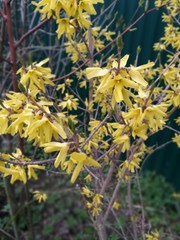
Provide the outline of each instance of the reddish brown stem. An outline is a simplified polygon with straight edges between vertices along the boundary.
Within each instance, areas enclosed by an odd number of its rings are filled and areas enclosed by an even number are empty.
[[[29,36],[34,32],[36,31],[43,25],[48,21],[51,19],[46,19],[41,22],[35,27],[30,30],[26,33],[19,39],[15,45],[15,49],[16,48]]]
[[[8,0],[4,0],[5,9],[6,15],[6,21],[8,37],[9,42],[10,54],[11,70],[12,80],[13,90],[14,92],[18,92],[18,84],[16,74],[16,50],[14,41],[13,36],[12,23],[11,12],[11,8],[10,1]],[[18,138],[19,147],[23,152],[23,140],[22,140],[19,135]]]
[[[14,41],[13,36],[12,25],[11,12],[10,1],[8,0],[4,0],[6,15],[6,21],[8,37],[10,50],[10,54],[11,70],[12,79],[13,89],[16,93],[18,90],[18,86],[16,76],[16,53]]]

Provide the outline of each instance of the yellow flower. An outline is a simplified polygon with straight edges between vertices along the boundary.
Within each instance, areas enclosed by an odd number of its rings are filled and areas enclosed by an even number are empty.
[[[91,191],[90,191],[88,187],[86,186],[82,188],[81,194],[84,195],[89,198],[93,196],[95,194]]]
[[[93,209],[91,211],[93,217],[96,216],[97,216],[101,213],[102,209],[98,207],[93,207]]]
[[[61,109],[67,108],[69,110],[77,110],[78,104],[78,100],[76,97],[75,99],[73,95],[69,95],[67,92],[66,95],[61,103],[60,103],[57,105],[63,108]]]
[[[1,136],[2,134],[6,134],[7,133],[8,125],[8,120],[9,122],[8,117],[9,113],[8,110],[2,108],[1,110],[0,108],[0,127],[1,125],[0,132]],[[1,105],[0,107],[1,109]]]
[[[57,139],[57,135],[55,134],[58,134],[63,138],[65,139],[67,137],[65,132],[60,123],[59,125],[56,121],[52,122],[48,119],[44,117],[41,119],[34,119],[33,124],[31,124],[29,128],[25,130],[25,136],[27,136],[29,141],[33,139],[36,139],[36,142],[40,142],[42,144],[51,141],[53,134],[55,137],[55,139]]]
[[[112,100],[112,106],[114,107],[115,103],[123,101],[130,107],[131,105],[130,96],[134,98],[135,96],[133,93],[126,88],[131,88],[137,90],[138,90],[139,86],[143,87],[147,87],[147,83],[144,79],[140,73],[140,71],[153,66],[155,64],[151,62],[137,67],[130,66],[132,67],[129,68],[125,67],[129,57],[129,55],[125,55],[120,61],[120,66],[118,66],[118,64],[115,60],[112,64],[110,68],[103,68],[95,67],[87,68],[86,71],[86,75],[88,79],[90,79],[96,77],[102,77],[101,82],[97,90],[97,92],[105,93],[108,89],[113,89]]]
[[[38,177],[34,170],[35,169],[41,169],[41,170],[45,169],[45,166],[33,165],[28,165],[27,169],[28,167],[28,178],[31,179],[29,178],[34,178],[36,181],[38,178]]]
[[[61,18],[63,19],[59,19],[57,22],[58,24],[58,28],[56,32],[57,32],[58,36],[59,39],[64,33],[65,33],[68,39],[71,39],[75,32],[75,29],[73,25],[72,20],[71,20],[68,18]]]
[[[26,170],[28,170],[28,178],[32,178],[36,179],[38,178],[34,170],[34,168],[39,169],[44,169],[45,167],[46,166],[32,165],[23,165],[25,166],[10,164],[6,166],[0,162],[0,170],[3,174],[4,172],[4,177],[11,175],[11,181],[10,181],[13,185],[13,183],[18,180],[23,182],[25,185],[27,181]],[[7,154],[1,154],[2,157],[8,160],[15,161],[13,162],[17,163],[20,161],[30,161],[30,158],[28,158],[22,154],[21,150],[18,148],[17,148],[15,153]]]
[[[120,208],[120,204],[116,201],[114,202],[112,207],[117,210]]]
[[[86,182],[91,182],[92,180],[92,176],[89,174],[84,178]]]
[[[79,0],[81,1],[73,0],[63,0],[59,1],[55,0],[41,0],[38,4],[34,1],[32,2],[36,7],[35,11],[39,11],[42,15],[42,19],[47,18],[52,18],[56,19],[56,22],[58,25],[57,33],[59,38],[65,33],[68,39],[71,39],[74,34],[75,34],[76,30],[75,28],[80,26],[81,27],[88,29],[90,27],[91,23],[89,19],[89,15],[96,14],[96,11],[93,5],[98,3],[102,3],[105,1],[101,0]],[[68,17],[65,18],[60,18],[62,12],[66,16]]]
[[[84,165],[96,167],[100,167],[101,165],[96,161],[92,158],[87,156],[86,154],[81,152],[82,153],[74,152],[72,154],[71,152],[70,159],[73,163],[74,164],[76,164],[76,166],[73,171],[72,177],[71,178],[71,182],[74,183],[79,175],[80,171],[82,170]]]
[[[156,8],[157,7],[161,7],[163,5],[167,4],[169,0],[156,0],[155,3]]]
[[[164,124],[165,124],[166,119],[165,119],[167,107],[161,104],[162,105],[149,105],[144,111],[142,117],[146,121],[148,125],[150,130],[154,131],[158,131],[158,129],[162,129]]]
[[[162,51],[166,49],[165,45],[162,43],[155,43],[153,47],[155,51]]]
[[[96,193],[98,194],[95,194],[94,198],[93,196],[93,206],[97,207],[102,204],[101,198],[102,200],[103,196],[103,195]]]
[[[101,0],[80,0],[79,2],[78,9],[79,7],[79,11],[80,13],[84,11],[83,10],[87,12],[87,13],[91,15],[95,15],[96,13],[96,11],[93,5],[93,4],[97,4],[99,1],[99,3],[103,3],[105,1]]]
[[[43,92],[45,92],[45,85],[49,85],[53,86],[55,85],[50,79],[55,77],[55,75],[51,74],[51,69],[49,68],[42,67],[42,65],[43,65],[49,61],[49,59],[47,58],[42,61],[38,63],[35,62],[33,63],[29,66],[25,68],[25,67],[20,68],[16,73],[21,75],[20,82],[25,88],[26,89],[30,89],[31,91],[36,90],[40,90]]]
[[[105,35],[106,40],[111,41],[112,41],[111,35],[115,35],[115,32],[105,30],[103,33],[104,37]]]
[[[10,167],[8,167],[0,166],[0,170],[3,174],[4,172],[4,177],[9,176],[10,174],[11,178],[10,183],[12,184],[16,181],[18,180],[23,182],[25,184],[27,181],[26,173],[24,168],[19,166],[15,166],[12,164],[11,163]]]
[[[174,90],[173,102],[174,106],[179,108],[180,106],[180,86],[179,89],[178,88],[175,92]]]
[[[40,146],[44,147],[44,152],[48,153],[53,152],[59,151],[59,152],[54,163],[55,168],[59,167],[60,163],[61,165],[62,170],[64,168],[64,164],[67,156],[67,153],[69,149],[69,144],[67,143],[54,142],[50,142],[48,143],[43,144]]]
[[[158,231],[151,231],[150,234],[145,234],[146,240],[159,240],[159,235]]]
[[[63,3],[63,7],[65,11],[69,17],[74,16],[77,14],[77,9],[78,5],[77,4],[77,0],[68,0],[64,1],[65,0],[61,1]]]
[[[180,199],[180,193],[173,193],[172,196],[177,199]]]
[[[142,125],[138,126],[133,126],[132,131],[132,136],[135,138],[137,136],[143,139],[144,140],[146,140],[148,137],[147,133],[148,129],[148,126],[147,125],[143,123]]]
[[[174,134],[176,135],[172,138],[173,142],[175,142],[180,149],[180,134]]]
[[[139,163],[141,162],[136,161],[136,159],[132,160],[129,160],[131,161],[126,160],[119,166],[123,168],[123,169],[126,168],[131,172],[134,173],[136,168],[140,168]]]
[[[180,124],[180,118],[179,116],[176,120],[176,122],[179,126]]]
[[[122,152],[124,152],[130,148],[130,140],[128,135],[126,134],[122,135],[121,135],[117,137],[115,135],[113,142],[117,144],[122,145]]]
[[[47,194],[39,191],[37,190],[33,192],[34,196],[34,199],[38,200],[39,203],[44,202],[47,200]]]

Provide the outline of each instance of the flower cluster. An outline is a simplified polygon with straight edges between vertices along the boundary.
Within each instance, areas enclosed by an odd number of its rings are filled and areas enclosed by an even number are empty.
[[[103,195],[100,195],[102,194],[92,192],[87,186],[86,186],[82,188],[81,194],[85,196],[87,200],[86,203],[88,209],[91,213],[93,217],[97,216],[102,211],[101,206],[103,203],[102,204]]]
[[[148,63],[144,65],[142,65],[138,67],[131,66],[129,67],[125,67],[127,63],[129,56],[130,55],[126,55],[122,58],[118,60],[120,61],[118,62],[114,60],[112,64],[111,64],[109,68],[92,67],[86,69],[86,74],[88,79],[91,79],[96,77],[100,77],[100,84],[98,88],[97,89],[97,94],[100,93],[104,93],[108,95],[112,95],[112,105],[114,109],[115,105],[115,104],[124,101],[126,105],[130,107],[132,104],[130,98],[131,97],[135,98],[135,95],[131,92],[133,91],[129,91],[130,88],[136,90],[136,91],[140,88],[144,89],[146,88],[148,84],[144,79],[140,72],[145,69],[151,67],[155,64],[152,62]]]
[[[91,41],[93,46],[93,50],[94,50],[98,51],[104,47],[105,47],[105,40],[110,41],[112,40],[111,36],[116,34],[114,33],[116,32],[108,31],[108,29],[101,29],[101,27],[93,27],[90,29],[86,30],[83,34],[83,40],[82,40],[79,42],[78,42],[74,40],[69,40],[66,44],[65,42],[66,50],[66,51],[70,57],[73,63],[74,63],[79,60],[77,59],[81,59],[85,60],[88,56],[89,50],[89,48],[87,44],[90,40],[89,33],[90,31]]]
[[[74,183],[82,170],[83,170],[84,166],[89,166],[98,167],[102,166],[96,161],[90,157],[88,157],[85,153],[81,152],[72,152],[70,155],[69,161],[67,158],[67,153],[69,148],[69,144],[65,143],[54,142],[51,142],[43,144],[44,150],[44,151],[48,153],[51,152],[55,152],[59,151],[59,152],[54,163],[55,168],[61,166],[61,169],[66,170],[67,173],[70,174],[73,172],[71,179],[71,182]]]
[[[160,236],[158,231],[151,231],[150,233],[146,234],[145,233],[146,240],[159,240],[160,238],[159,239]]]
[[[25,162],[30,163],[30,160],[32,160],[28,158],[23,155],[20,149],[16,149],[16,151],[15,153],[7,154],[1,154],[0,152],[0,172],[2,172],[4,176],[4,177],[9,176],[11,176],[11,180],[10,181],[13,185],[13,183],[18,180],[23,182],[25,185],[27,181],[27,176],[29,180],[31,178],[32,178],[36,180],[38,179],[38,177],[35,171],[35,169],[41,169],[41,170],[45,169],[45,166],[41,166],[37,164],[28,164],[26,165],[21,163]]]
[[[47,194],[39,191],[37,190],[33,192],[34,196],[34,199],[38,200],[39,203],[44,202],[46,202],[47,198]]]
[[[34,144],[42,144],[51,141],[52,138],[58,139],[60,137],[66,140],[67,136],[63,126],[63,122],[65,118],[65,115],[61,113],[56,113],[52,114],[50,108],[54,103],[41,94],[46,90],[45,86],[48,85],[54,86],[54,83],[49,79],[55,76],[51,72],[50,68],[45,68],[41,66],[48,61],[47,59],[39,63],[35,63],[30,66],[26,68],[22,68],[17,72],[21,74],[20,83],[20,90],[23,92],[10,92],[6,94],[6,98],[3,102],[0,107],[0,122],[3,126],[0,130],[0,134],[9,134],[14,135],[18,132],[22,138],[27,138],[28,142],[34,140]]]
[[[73,35],[79,30],[80,32],[81,28],[83,28],[87,29],[91,26],[91,22],[89,16],[91,15],[95,15],[96,11],[93,4],[102,3],[105,1],[101,0],[63,0],[59,1],[55,0],[42,0],[38,3],[34,1],[32,3],[36,6],[36,10],[34,11],[39,11],[42,15],[42,19],[47,18],[53,18],[55,19],[58,26],[57,30],[58,38],[60,38],[64,33],[68,39],[72,39]]]

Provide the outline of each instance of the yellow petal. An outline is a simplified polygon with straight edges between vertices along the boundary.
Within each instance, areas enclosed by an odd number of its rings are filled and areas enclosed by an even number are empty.
[[[49,58],[47,58],[41,61],[37,64],[35,65],[40,66],[41,66],[48,62],[49,60]]]
[[[139,85],[133,81],[125,78],[122,78],[122,84],[126,87],[135,88],[133,89],[138,89]]]
[[[45,169],[45,166],[33,165],[28,165],[32,167],[31,168],[41,169],[41,170]]]
[[[108,73],[107,75],[103,77],[101,83],[98,88],[97,91],[101,92],[102,93],[109,89],[110,88],[112,88],[115,84],[116,83],[114,79],[112,79],[111,75]]]
[[[54,167],[56,168],[60,165],[61,159],[61,155],[59,151],[59,154],[58,154],[54,163]]]
[[[87,68],[86,71],[86,75],[88,79],[95,78],[93,77],[98,77],[106,75],[109,71],[108,69],[104,69],[97,67],[90,67],[92,68]]]
[[[52,142],[48,143],[45,143],[40,146],[43,147],[44,147],[44,152],[48,153],[58,151],[62,148],[66,147],[69,145],[66,143]]]
[[[154,66],[154,62],[149,62],[149,63],[136,67],[132,67],[133,71],[134,69],[139,71],[143,70],[147,68],[153,67]]]
[[[27,179],[25,169],[24,169],[20,167],[19,168],[19,173],[20,177],[19,180],[23,181],[24,185],[27,181]]]
[[[38,177],[34,170],[32,166],[29,165],[28,168],[28,178],[31,179],[29,178],[34,178],[36,181],[38,178]]]
[[[74,152],[70,155],[71,157],[76,163],[83,162],[84,162],[84,161],[87,157],[85,153],[82,153]]]
[[[101,165],[96,161],[92,158],[88,157],[84,162],[85,166],[86,165],[97,167],[101,167]]]
[[[134,82],[135,81],[137,83],[138,83],[145,87],[149,84],[147,83],[139,72],[135,70],[130,70],[129,72],[130,76]]]
[[[4,176],[13,175],[14,174],[18,174],[19,175],[18,171],[15,169],[6,168],[1,166],[0,167],[0,171],[4,173]]]
[[[113,94],[116,102],[120,102],[123,101],[122,89],[123,87],[121,83],[117,83],[115,86],[115,88]]]
[[[132,107],[132,104],[129,97],[130,93],[129,95],[130,92],[124,88],[123,87],[122,92],[124,101],[129,108]]]
[[[79,175],[80,172],[83,167],[83,162],[79,162],[75,168],[73,174],[71,178],[71,182],[74,183]]]
[[[120,65],[121,69],[123,66],[124,68],[129,58],[129,55],[125,55],[121,60],[120,58]]]
[[[54,130],[55,131],[64,139],[68,138],[67,137],[66,133],[60,123],[54,122],[52,123],[49,121],[50,124]]]
[[[67,154],[69,147],[67,146],[65,147],[63,147],[60,151],[54,163],[55,168],[57,168],[60,164],[61,162],[61,168],[63,168],[64,164]]]
[[[15,174],[11,176],[10,184],[11,183],[12,184],[17,180],[19,180],[20,176],[19,177],[19,173],[17,174]]]

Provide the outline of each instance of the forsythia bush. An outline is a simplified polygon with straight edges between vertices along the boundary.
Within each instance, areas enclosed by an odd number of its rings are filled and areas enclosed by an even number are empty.
[[[46,153],[50,153],[49,159],[31,159],[31,156],[24,156],[23,149],[17,148],[11,153],[0,153],[0,171],[5,177],[9,175],[11,184],[18,180],[26,184],[29,178],[38,179],[38,171],[43,171],[53,164],[58,171],[63,170],[69,175],[72,183],[78,183],[88,211],[96,227],[100,239],[107,239],[105,224],[111,214],[120,206],[117,196],[119,187],[122,182],[128,182],[141,166],[142,161],[152,150],[146,145],[145,140],[158,131],[170,126],[170,117],[174,111],[180,107],[180,85],[179,62],[180,39],[179,24],[179,4],[177,0],[155,0],[155,9],[165,8],[162,19],[165,24],[164,35],[159,42],[154,44],[154,49],[159,52],[164,51],[167,55],[167,64],[149,61],[142,65],[132,65],[128,64],[129,53],[122,57],[122,33],[118,34],[100,26],[94,26],[94,21],[91,20],[91,15],[96,15],[95,5],[99,3],[103,4],[104,0],[42,0],[31,2],[35,7],[35,11],[41,13],[42,19],[55,20],[57,27],[57,38],[65,37],[67,40],[65,44],[66,51],[73,64],[79,62],[67,76],[57,78],[46,65],[50,59],[45,59],[40,62],[35,62],[22,66],[17,72],[19,91],[9,91],[1,101],[0,106],[0,135],[17,135],[41,149]],[[117,46],[117,53],[101,60],[101,52],[115,42]],[[180,147],[180,135],[178,130],[173,129],[174,133],[173,141]],[[157,231],[152,234],[146,233],[146,239],[160,239]],[[41,201],[46,200],[46,196],[36,190],[35,197]],[[81,96],[80,92],[88,92],[87,97]],[[180,116],[174,120],[180,125]]]

